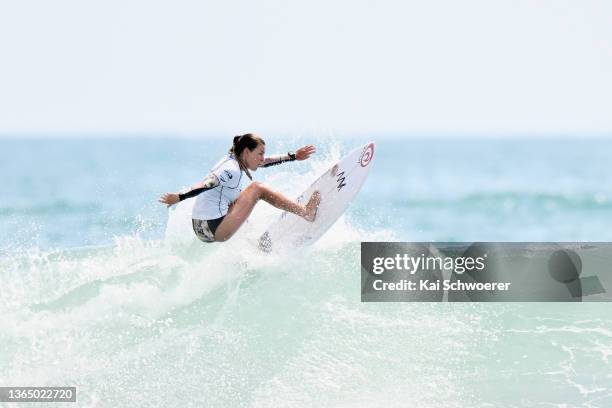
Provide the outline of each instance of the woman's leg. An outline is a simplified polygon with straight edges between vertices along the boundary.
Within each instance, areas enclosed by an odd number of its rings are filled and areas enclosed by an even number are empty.
[[[242,191],[237,199],[231,206],[228,212],[215,232],[215,241],[226,241],[234,234],[251,213],[258,200],[262,199],[277,208],[293,213],[302,217],[309,221],[314,221],[318,205],[320,201],[320,194],[318,191],[313,193],[309,201],[306,205],[302,205],[293,201],[280,193],[272,190],[268,187],[258,182],[254,182]]]

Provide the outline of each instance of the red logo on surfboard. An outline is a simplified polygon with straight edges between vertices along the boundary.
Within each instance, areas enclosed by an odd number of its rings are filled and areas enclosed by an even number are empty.
[[[369,145],[365,147],[362,153],[359,161],[362,167],[366,167],[369,164],[373,157],[374,153],[374,145],[375,144],[371,143]]]

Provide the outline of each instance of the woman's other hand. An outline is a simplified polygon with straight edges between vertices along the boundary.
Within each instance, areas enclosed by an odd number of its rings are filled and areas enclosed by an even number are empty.
[[[165,194],[161,196],[158,202],[165,204],[169,207],[174,204],[178,203],[180,201],[179,196],[179,194],[175,193],[165,193]]]
[[[305,145],[307,146],[303,146],[296,150],[295,154],[298,161],[305,160],[309,158],[310,156],[316,152],[316,150],[315,146],[311,145]]]

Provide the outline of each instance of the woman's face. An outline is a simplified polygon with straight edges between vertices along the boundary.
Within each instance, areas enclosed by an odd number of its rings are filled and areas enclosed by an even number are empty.
[[[256,171],[259,166],[263,164],[264,160],[265,150],[265,145],[259,144],[254,150],[250,150],[247,148],[243,150],[242,155],[242,159],[245,166],[251,171]]]

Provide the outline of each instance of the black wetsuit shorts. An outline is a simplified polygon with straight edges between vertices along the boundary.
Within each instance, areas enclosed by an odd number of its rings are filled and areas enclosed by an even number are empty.
[[[225,216],[219,218],[211,220],[206,220],[192,219],[192,223],[193,229],[197,237],[202,241],[208,243],[215,241],[214,236],[216,230],[223,220]]]

